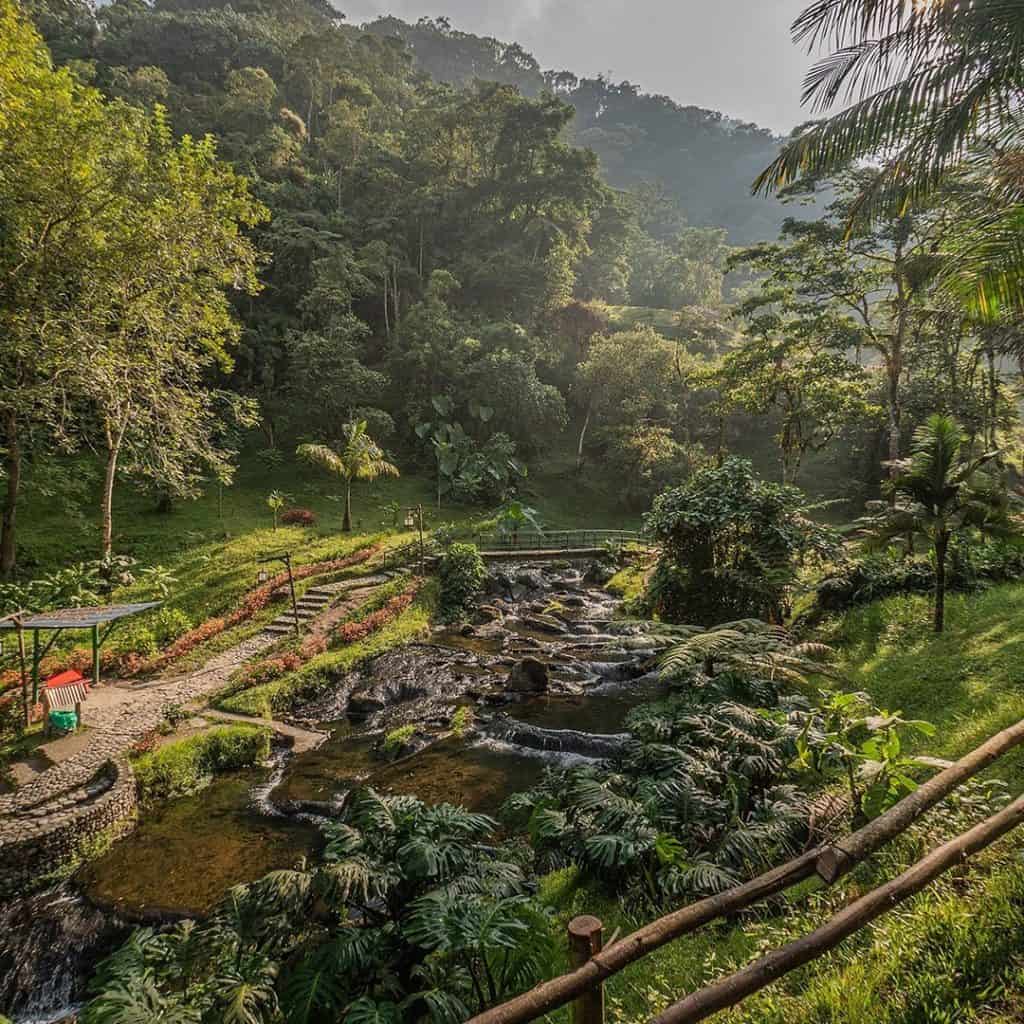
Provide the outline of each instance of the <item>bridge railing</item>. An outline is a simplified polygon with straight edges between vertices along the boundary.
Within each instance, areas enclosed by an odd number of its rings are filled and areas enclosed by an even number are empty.
[[[623,530],[523,530],[515,532],[481,534],[474,539],[480,549],[486,551],[540,551],[586,549],[608,546],[621,546],[632,543],[645,543],[645,536],[639,532]]]

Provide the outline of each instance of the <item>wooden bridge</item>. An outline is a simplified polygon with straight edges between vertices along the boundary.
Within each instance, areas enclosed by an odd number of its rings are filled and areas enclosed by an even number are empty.
[[[647,545],[647,540],[640,532],[620,530],[560,530],[538,531],[531,530],[503,533],[482,534],[474,539],[484,560],[501,561],[594,557],[629,545]]]

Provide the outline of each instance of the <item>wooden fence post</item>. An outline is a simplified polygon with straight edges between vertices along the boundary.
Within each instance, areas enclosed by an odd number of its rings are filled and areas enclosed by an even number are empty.
[[[603,924],[598,918],[591,916],[581,916],[573,919],[568,926],[568,933],[570,960],[572,969],[581,967],[602,950],[602,940]],[[573,1003],[571,1018],[572,1024],[605,1024],[603,981],[599,983],[595,987],[584,993]]]

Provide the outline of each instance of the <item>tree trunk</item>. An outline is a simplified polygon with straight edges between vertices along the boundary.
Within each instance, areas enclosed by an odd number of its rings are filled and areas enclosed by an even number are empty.
[[[346,480],[345,505],[343,524],[343,531],[347,532],[351,532],[352,528],[351,499],[351,492],[352,486],[350,480]]]
[[[949,539],[949,535],[945,532],[940,532],[936,539],[935,545],[936,565],[936,576],[934,606],[934,629],[936,633],[942,633],[944,629],[945,597],[946,591],[946,565]]]
[[[890,348],[885,361],[887,373],[888,436],[889,459],[891,463],[899,459],[900,451],[902,417],[900,383],[903,365],[903,355],[908,323],[910,297],[904,272],[902,242],[896,246],[894,273],[897,291],[896,321]],[[894,480],[898,470],[894,465],[889,465],[889,478]],[[895,491],[891,498],[895,505]]]
[[[989,430],[988,443],[990,450],[995,450],[998,446],[998,428],[997,424],[998,416],[999,383],[995,355],[993,349],[989,348],[986,353],[988,366],[989,404]]]
[[[584,448],[585,438],[590,424],[591,414],[590,404],[588,407],[579,437],[577,454],[576,469],[577,475],[582,472],[584,461]]]
[[[11,576],[16,565],[16,514],[20,488],[21,468],[21,455],[16,414],[8,412],[5,418],[5,443],[6,451],[4,463],[7,482],[0,526],[0,576],[7,578]]]
[[[108,442],[108,450],[101,504],[102,550],[102,558],[108,558],[112,553],[112,504],[118,459],[126,428],[122,426],[112,433],[108,430],[107,434]]]

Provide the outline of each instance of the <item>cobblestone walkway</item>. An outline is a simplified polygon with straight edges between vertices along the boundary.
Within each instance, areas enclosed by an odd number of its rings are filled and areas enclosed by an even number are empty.
[[[52,800],[61,802],[74,790],[90,783],[104,764],[117,758],[162,721],[170,706],[186,704],[206,697],[221,688],[238,665],[275,643],[278,638],[262,634],[245,641],[214,657],[199,670],[179,678],[135,689],[124,687],[102,688],[85,707],[86,730],[81,734],[82,748],[54,766],[32,777],[11,794],[0,797],[0,841],[4,836],[5,826],[21,817],[22,812]]]

